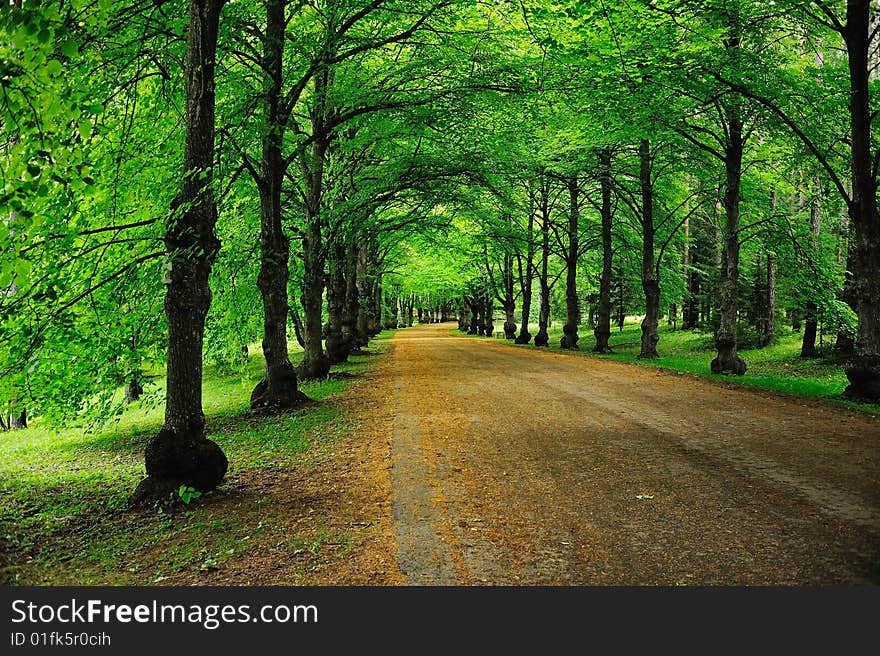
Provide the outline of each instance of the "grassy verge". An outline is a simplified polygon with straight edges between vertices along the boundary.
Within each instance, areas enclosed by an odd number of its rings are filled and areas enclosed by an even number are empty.
[[[310,464],[340,436],[350,434],[358,422],[335,400],[352,382],[337,378],[301,384],[303,392],[318,402],[286,415],[258,419],[248,413],[249,394],[262,375],[263,360],[254,356],[245,371],[234,375],[207,368],[203,387],[208,436],[219,443],[231,462],[226,482],[215,493],[196,500],[184,509],[129,512],[126,501],[143,474],[143,447],[161,425],[163,409],[160,399],[164,380],[155,379],[152,396],[131,405],[115,423],[90,433],[79,429],[52,430],[36,421],[26,430],[0,434],[0,584],[149,584],[169,580],[185,570],[219,568],[227,558],[246,552],[259,536],[294,542],[314,552],[322,542],[350,547],[321,528],[327,520],[316,513],[311,524],[294,534],[284,517],[285,509],[271,509],[268,497],[259,493],[260,480],[270,485],[277,475]],[[333,370],[357,376],[369,366],[369,356],[357,356]],[[386,349],[390,333],[383,333],[371,344],[375,353]]]
[[[800,357],[801,333],[780,334],[773,345],[763,348],[750,348],[747,341],[739,353],[748,365],[748,372],[742,377],[712,375],[708,365],[715,355],[713,334],[697,331],[675,331],[664,325],[660,327],[660,341],[657,347],[661,357],[657,360],[639,360],[641,331],[639,322],[631,321],[624,324],[622,332],[613,326],[610,341],[613,354],[592,354],[595,338],[591,329],[582,326],[580,332],[579,351],[569,353],[662,368],[715,380],[805,397],[817,398],[880,415],[880,410],[877,406],[846,401],[840,397],[847,383],[842,360],[835,357],[804,359]],[[562,333],[562,324],[558,322],[549,330],[550,350],[560,352],[559,343]],[[531,344],[520,348],[536,348]],[[537,333],[536,327],[530,332]]]

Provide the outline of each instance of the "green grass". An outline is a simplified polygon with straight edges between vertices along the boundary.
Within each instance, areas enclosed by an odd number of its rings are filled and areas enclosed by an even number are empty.
[[[186,508],[164,512],[129,512],[128,498],[143,474],[143,448],[162,423],[164,380],[156,377],[143,400],[131,405],[121,416],[100,430],[56,429],[35,420],[28,429],[0,434],[0,583],[111,584],[149,584],[195,563],[212,567],[248,546],[248,541],[254,532],[268,530],[259,519],[265,515],[262,498],[247,498],[234,520],[212,512],[214,495],[198,499]],[[339,436],[352,432],[358,418],[346,415],[332,399],[347,388],[352,380],[334,378],[301,384],[301,389],[316,402],[289,414],[257,418],[248,414],[249,395],[263,373],[263,358],[253,356],[244,371],[233,375],[207,366],[202,393],[209,437],[219,443],[230,460],[228,479],[257,470],[264,472],[288,469],[310,462]],[[350,363],[334,367],[334,371],[357,375],[369,366],[369,356],[353,356]],[[385,349],[390,332],[379,335],[372,345],[374,352]],[[275,521],[273,530],[283,531],[283,522]],[[217,495],[230,494],[222,485]]]
[[[573,354],[650,366],[746,386],[800,396],[822,399],[872,413],[880,413],[877,406],[846,401],[840,397],[847,383],[843,361],[834,357],[804,359],[800,357],[802,334],[789,331],[778,334],[773,344],[764,348],[750,348],[748,333],[743,336],[739,353],[749,367],[743,377],[712,375],[708,365],[715,356],[713,334],[704,332],[673,330],[667,325],[660,325],[660,339],[657,349],[661,357],[657,360],[639,360],[641,330],[639,321],[627,321],[621,332],[614,325],[609,343],[613,350],[612,354],[597,354],[592,352],[596,341],[591,328],[582,325],[579,330],[579,350]],[[554,322],[549,331],[550,350],[569,353],[558,348],[562,334],[562,322]],[[533,335],[537,332],[537,326],[529,328]],[[519,348],[537,348],[530,344]]]

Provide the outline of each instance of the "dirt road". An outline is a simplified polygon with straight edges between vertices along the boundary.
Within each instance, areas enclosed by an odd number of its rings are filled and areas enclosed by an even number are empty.
[[[389,370],[394,371],[392,463],[392,521],[398,544],[398,564],[409,584],[789,584],[877,582],[880,577],[880,422],[871,417],[824,404],[736,388],[621,363],[512,347],[493,340],[451,336],[449,324],[411,328],[395,335]]]

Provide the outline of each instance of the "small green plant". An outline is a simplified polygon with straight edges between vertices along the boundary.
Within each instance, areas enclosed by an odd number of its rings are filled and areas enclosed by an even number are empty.
[[[219,569],[220,565],[216,557],[209,553],[204,556],[203,562],[200,567],[201,570],[214,570]]]
[[[202,496],[202,493],[194,488],[194,487],[183,484],[175,491],[177,496],[184,504],[188,504],[192,501]]]

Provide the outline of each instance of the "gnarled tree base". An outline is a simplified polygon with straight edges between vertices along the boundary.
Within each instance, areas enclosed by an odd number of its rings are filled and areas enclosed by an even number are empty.
[[[516,336],[516,324],[511,322],[506,322],[503,324],[503,328],[505,335],[505,339],[510,340],[514,340]]]
[[[251,411],[256,414],[271,414],[289,411],[300,407],[310,401],[309,397],[296,388],[296,383],[270,386],[267,380],[263,378],[252,391],[250,402]]]
[[[560,341],[560,346],[562,349],[573,350],[578,350],[578,346],[579,336],[577,332],[577,327],[567,323],[563,327],[563,335]]]
[[[541,328],[537,334],[534,339],[534,345],[538,347],[547,347],[549,343],[549,338],[546,329]]]
[[[659,336],[655,333],[643,337],[641,350],[636,359],[659,359],[659,354],[656,348],[656,345],[659,341]]]
[[[612,348],[608,344],[610,337],[610,329],[604,330],[598,327],[594,329],[594,334],[596,342],[592,352],[603,354],[609,354],[613,352]]]
[[[715,344],[719,354],[714,358],[710,364],[710,369],[713,374],[722,374],[743,375],[747,369],[746,363],[737,355],[736,344],[728,340],[717,339]]]
[[[531,333],[527,331],[521,331],[519,335],[515,339],[515,344],[527,344],[531,341],[532,337]]]
[[[641,350],[636,359],[660,359],[656,347],[659,341],[659,335],[657,331],[656,323],[647,324],[643,321],[642,328]]]
[[[331,364],[338,364],[347,362],[351,349],[351,341],[341,334],[326,332],[326,345],[325,350],[328,359]]]
[[[843,393],[844,397],[852,400],[871,403],[880,403],[880,356],[856,356],[849,364],[846,369],[846,375],[849,382]]]
[[[330,369],[330,361],[326,357],[320,360],[307,362],[302,362],[296,369],[296,373],[298,380],[321,380],[328,376]],[[350,355],[357,355],[358,348],[350,352]]]
[[[228,467],[228,460],[219,446],[214,442],[203,437],[195,437],[177,434],[164,427],[146,446],[145,457],[147,476],[137,487],[131,499],[132,504],[139,505],[167,501],[172,493],[182,485],[190,486],[202,492],[213,490],[222,482]]]

